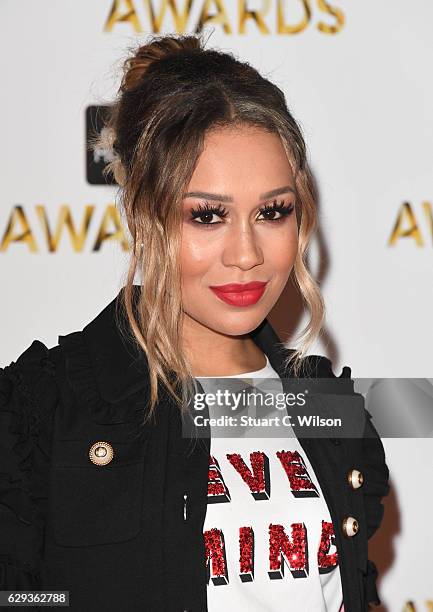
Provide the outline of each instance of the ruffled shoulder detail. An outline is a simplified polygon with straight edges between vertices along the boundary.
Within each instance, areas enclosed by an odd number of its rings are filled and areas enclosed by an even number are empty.
[[[64,354],[66,372],[68,380],[80,401],[89,408],[92,419],[98,423],[115,423],[122,422],[119,418],[113,411],[113,405],[106,402],[102,397],[99,391],[95,372],[81,331],[77,331],[64,336],[59,336],[59,342]]]
[[[351,368],[348,366],[344,366],[340,375],[337,377],[333,370],[333,365],[331,361],[328,357],[319,355],[306,355],[303,360],[303,367],[306,376],[314,378],[351,378]]]
[[[310,379],[309,386],[319,393],[330,394],[336,394],[355,395],[354,382],[351,376],[351,368],[348,366],[344,366],[339,376],[335,374],[331,360],[327,357],[319,355],[308,355],[303,358],[298,378],[306,378]]]
[[[123,366],[112,376],[118,378],[124,388],[117,393],[107,393],[106,374],[107,365],[104,355],[103,347],[97,347],[93,354],[90,350],[82,331],[77,331],[64,336],[59,336],[59,345],[63,353],[66,373],[70,385],[73,389],[78,399],[86,406],[93,421],[99,424],[109,424],[140,423],[149,395],[146,383],[146,371]]]
[[[57,385],[55,375],[54,349],[48,349],[42,342],[35,340],[17,359],[4,368],[0,368],[0,520],[2,526],[2,537],[0,541],[0,588],[35,587],[42,567],[43,534],[48,494],[48,475],[54,415],[58,399]]]

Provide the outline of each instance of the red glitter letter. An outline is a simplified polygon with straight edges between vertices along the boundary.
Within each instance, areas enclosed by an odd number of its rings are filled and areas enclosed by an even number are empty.
[[[297,451],[277,451],[277,455],[288,477],[290,484],[292,494],[297,498],[306,497],[320,497],[316,487],[311,480],[302,457]]]
[[[239,559],[240,567],[240,571],[239,576],[242,582],[250,582],[254,580],[254,532],[252,527],[239,527],[239,545],[240,555]]]
[[[217,460],[211,455],[209,457],[208,484],[208,492],[207,503],[217,503],[230,502],[231,500],[229,491],[225,483]]]
[[[255,500],[269,499],[270,492],[269,459],[265,453],[257,451],[250,453],[250,459],[252,468],[252,472],[246,465],[240,454],[236,453],[232,454],[226,454],[227,458],[248,486]]]
[[[321,539],[318,552],[318,560],[319,574],[327,573],[333,570],[338,563],[338,552],[329,553],[331,545],[336,548],[334,531],[332,522],[327,522],[322,520],[322,528]]]
[[[274,524],[269,524],[269,564],[270,570],[268,574],[271,579],[281,579],[284,575],[284,562],[285,560],[294,578],[299,578],[308,576],[309,567],[308,562],[308,552],[307,531],[304,523],[291,523],[292,538],[291,542],[282,525]]]
[[[209,584],[209,578],[211,574],[213,584],[217,586],[219,585],[228,584],[228,572],[226,558],[224,536],[223,532],[219,529],[213,528],[203,533],[205,544],[205,555],[207,579],[207,584]]]

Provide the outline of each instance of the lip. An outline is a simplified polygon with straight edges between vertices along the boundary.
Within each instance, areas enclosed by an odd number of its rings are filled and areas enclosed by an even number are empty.
[[[210,286],[211,290],[216,290],[223,293],[233,293],[260,289],[265,287],[268,281],[253,281],[246,283],[231,283],[219,286]]]
[[[253,281],[253,282],[241,284],[235,283],[218,286],[210,286],[210,288],[216,295],[220,299],[226,303],[233,306],[244,307],[252,305],[258,302],[264,293],[267,282]]]

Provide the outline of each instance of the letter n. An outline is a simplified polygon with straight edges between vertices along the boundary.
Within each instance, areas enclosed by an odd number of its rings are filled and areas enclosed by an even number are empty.
[[[286,534],[283,526],[278,524],[269,524],[269,569],[268,574],[271,579],[281,579],[284,575],[284,561],[287,565],[291,573],[294,578],[303,578],[308,576],[309,569],[308,556],[308,551],[307,530],[304,523],[291,523],[292,539]]]

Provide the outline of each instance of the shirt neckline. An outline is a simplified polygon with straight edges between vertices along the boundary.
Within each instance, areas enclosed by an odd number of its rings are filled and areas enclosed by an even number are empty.
[[[265,353],[266,362],[265,366],[258,370],[246,372],[233,375],[207,376],[197,377],[195,378],[240,378],[265,377],[266,373],[271,370],[273,370],[268,357]]]

